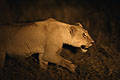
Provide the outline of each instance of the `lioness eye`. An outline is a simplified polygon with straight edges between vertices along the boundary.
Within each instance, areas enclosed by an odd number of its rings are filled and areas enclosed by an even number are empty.
[[[84,36],[82,37],[86,37],[86,34],[85,33],[81,34]]]

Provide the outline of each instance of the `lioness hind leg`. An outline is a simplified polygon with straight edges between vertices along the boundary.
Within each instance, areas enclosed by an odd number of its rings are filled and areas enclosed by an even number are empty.
[[[43,54],[39,54],[39,61],[40,67],[46,71],[48,66],[48,62],[44,60],[43,59]]]
[[[3,68],[4,67],[4,63],[6,54],[5,52],[0,52],[0,68]]]

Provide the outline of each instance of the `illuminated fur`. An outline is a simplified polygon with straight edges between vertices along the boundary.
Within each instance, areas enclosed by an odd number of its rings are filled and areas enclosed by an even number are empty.
[[[75,72],[75,65],[70,61],[61,57],[59,54],[61,50],[64,43],[67,44],[77,47],[80,47],[80,49],[82,45],[85,45],[85,48],[87,48],[91,46],[93,41],[91,37],[89,36],[88,32],[84,29],[80,23],[76,25],[71,25],[64,23],[60,22],[50,18],[51,19],[49,19],[45,21],[36,22],[29,24],[28,23],[24,24],[8,25],[4,26],[0,26],[0,64],[1,62],[0,66],[3,67],[4,65],[4,61],[6,53],[7,54],[16,57],[25,58],[33,54],[34,53],[39,53],[39,60],[41,68],[47,69],[48,62],[54,63],[58,65],[60,65],[67,68],[68,69],[73,72]],[[82,48],[82,51],[85,52],[88,50]]]

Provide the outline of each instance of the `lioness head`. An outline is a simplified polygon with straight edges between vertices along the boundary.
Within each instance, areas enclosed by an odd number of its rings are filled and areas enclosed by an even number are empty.
[[[70,30],[71,38],[72,38],[71,41],[71,45],[75,46],[76,47],[80,47],[82,51],[83,52],[87,52],[87,49],[91,46],[93,46],[91,45],[95,42],[93,40],[88,33],[88,31],[84,29],[80,23],[78,23],[74,26],[75,25],[70,26]]]

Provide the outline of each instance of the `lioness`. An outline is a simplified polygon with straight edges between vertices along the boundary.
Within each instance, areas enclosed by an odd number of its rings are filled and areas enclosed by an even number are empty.
[[[59,54],[61,51],[62,47],[64,43],[67,44],[77,47],[80,47],[83,52],[86,52],[88,48],[88,47],[92,46],[93,40],[88,33],[87,30],[84,29],[80,23],[79,23],[76,25],[71,25],[57,21],[53,19],[47,19],[49,20],[36,22],[30,24],[26,23],[27,24],[20,24],[8,25],[0,26],[0,66],[3,67],[4,65],[5,56],[6,54],[17,57],[18,56],[22,58],[25,58],[33,54],[34,53],[39,53],[39,60],[41,68],[46,69],[47,69],[48,62],[54,63],[61,66],[66,68],[70,70],[71,72],[75,72],[75,66],[72,62],[68,60],[63,58],[64,57],[59,56]]]

